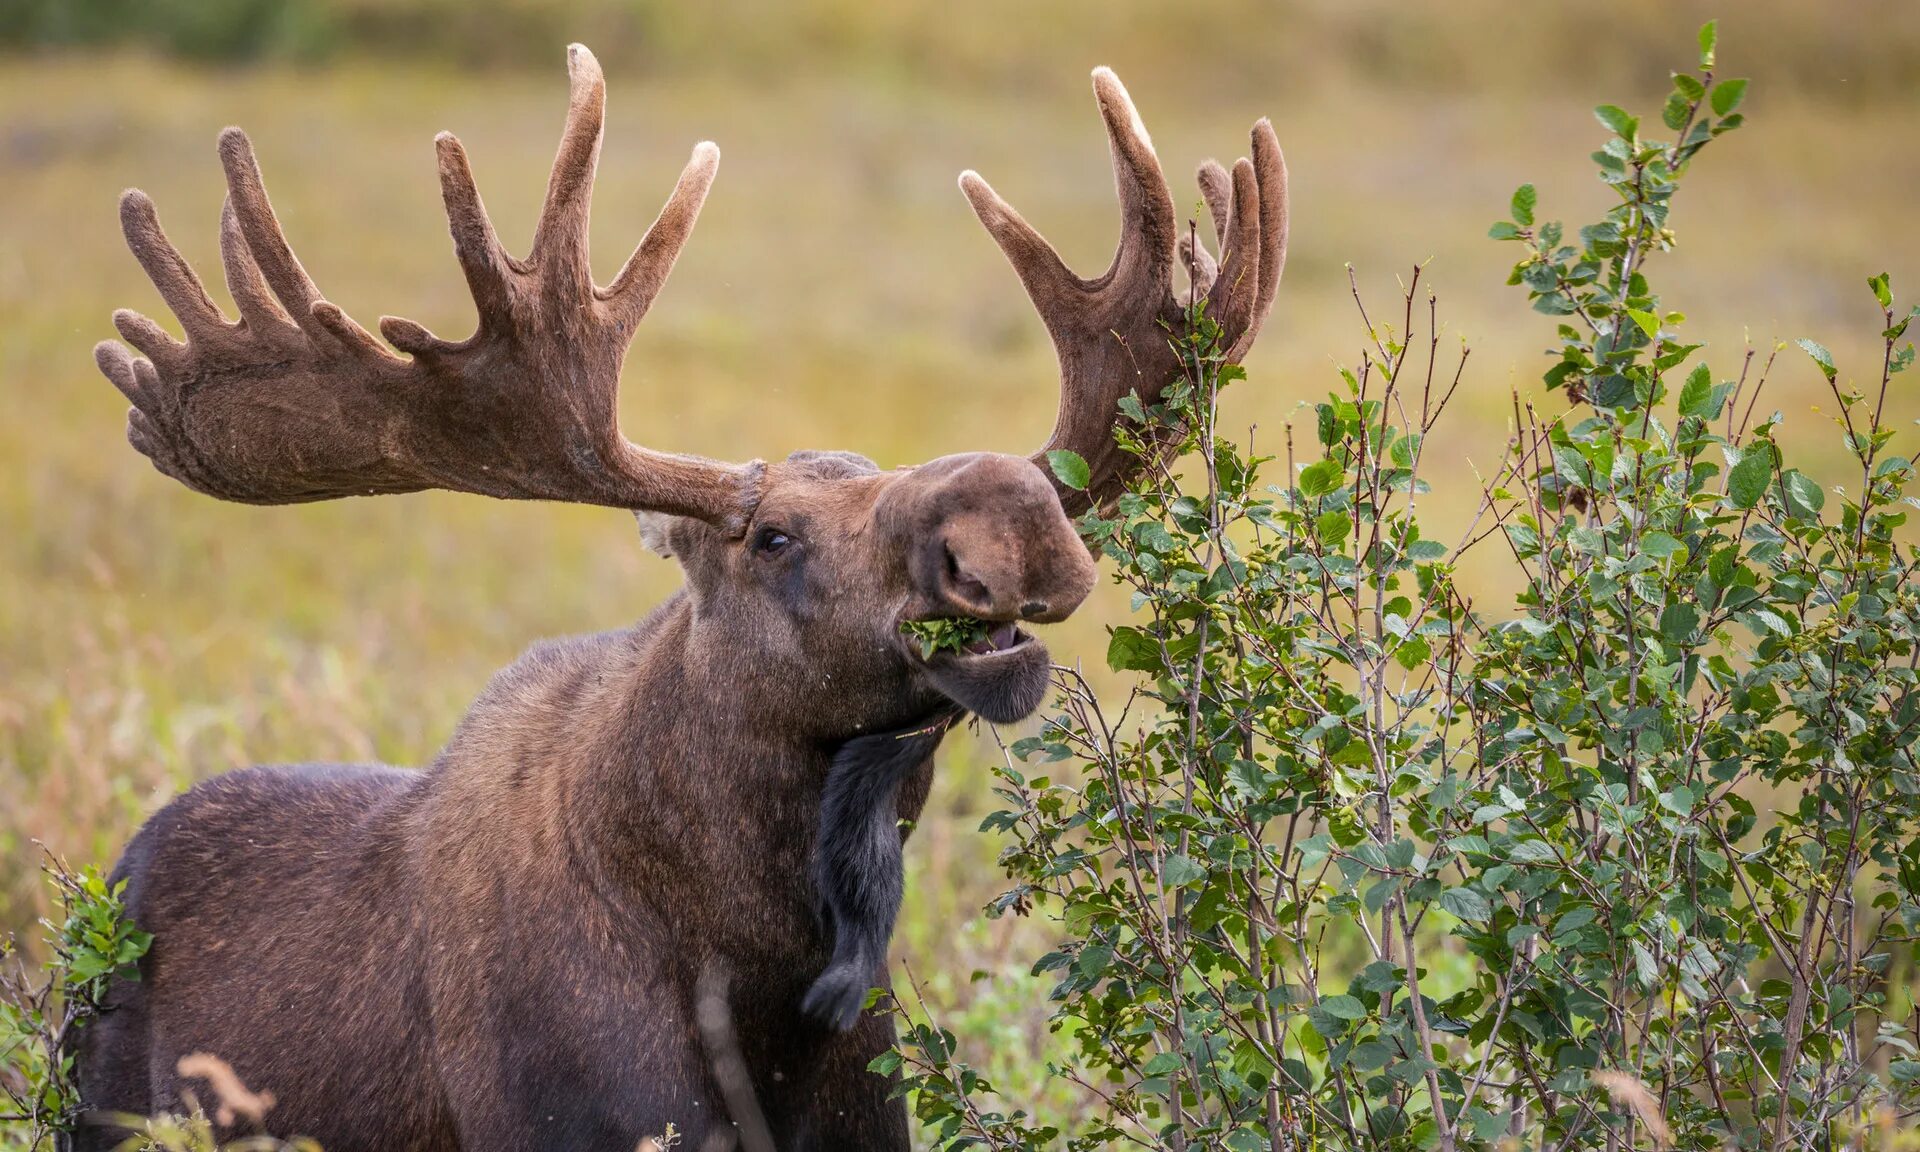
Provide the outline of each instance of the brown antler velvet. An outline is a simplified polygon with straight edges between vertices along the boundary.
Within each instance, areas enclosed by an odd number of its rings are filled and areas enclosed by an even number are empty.
[[[1069,270],[1049,243],[972,171],[961,174],[960,187],[1015,269],[1053,339],[1061,371],[1060,405],[1052,437],[1034,459],[1045,469],[1047,451],[1070,448],[1088,461],[1092,479],[1085,492],[1059,487],[1062,500],[1071,514],[1112,502],[1141,461],[1121,450],[1113,438],[1120,400],[1133,391],[1148,405],[1182,375],[1182,366],[1167,341],[1186,327],[1183,303],[1173,291],[1176,259],[1191,271],[1193,292],[1203,295],[1209,315],[1224,328],[1229,362],[1243,358],[1269,311],[1284,264],[1288,224],[1285,162],[1270,123],[1262,118],[1252,129],[1252,159],[1240,159],[1229,172],[1210,160],[1197,173],[1223,252],[1218,262],[1180,226],[1166,181],[1144,126],[1120,80],[1105,67],[1092,74],[1096,96],[1110,139],[1122,220],[1121,235],[1112,266],[1099,278],[1083,279]],[[1159,445],[1170,451],[1175,437],[1164,433]]]
[[[228,322],[162,231],[149,198],[132,189],[120,201],[123,228],[130,247],[186,331],[183,344],[137,312],[115,312],[115,326],[146,359],[109,340],[95,348],[99,367],[130,401],[128,440],[163,472],[204,493],[240,503],[275,504],[438,488],[509,498],[571,501],[694,516],[737,531],[757,498],[761,468],[653,451],[626,441],[616,422],[618,376],[627,346],[692,230],[720,159],[711,142],[697,145],[671,197],[623,269],[606,289],[591,283],[587,238],[590,196],[602,135],[606,86],[598,63],[583,46],[568,47],[571,103],[530,256],[522,262],[507,255],[494,234],[457,138],[437,137],[440,179],[455,250],[479,314],[478,330],[464,342],[443,341],[412,321],[383,316],[380,330],[406,357],[396,356],[321,295],[286,242],[269,203],[247,136],[232,127],[221,134],[219,149],[229,189],[220,228],[223,264],[240,319]]]

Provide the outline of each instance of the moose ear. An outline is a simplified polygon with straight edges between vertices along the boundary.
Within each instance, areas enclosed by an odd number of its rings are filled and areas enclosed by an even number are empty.
[[[675,555],[671,542],[671,530],[678,517],[657,511],[639,510],[634,513],[642,542],[649,549],[664,558],[672,559]]]

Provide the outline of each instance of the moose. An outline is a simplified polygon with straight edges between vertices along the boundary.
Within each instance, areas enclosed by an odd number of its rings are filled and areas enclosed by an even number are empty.
[[[529,255],[517,260],[497,240],[457,138],[437,137],[438,170],[455,253],[479,315],[473,336],[450,342],[405,319],[383,317],[378,340],[321,295],[282,235],[246,134],[223,131],[222,263],[237,319],[217,308],[139,190],[125,192],[119,211],[127,243],[185,332],[183,341],[131,310],[113,314],[121,337],[96,347],[97,366],[130,402],[126,438],[163,474],[219,500],[268,505],[430,489],[616,507],[636,514],[644,542],[681,565],[686,584],[634,627],[537,645],[495,676],[427,770],[327,763],[246,768],[207,779],[165,806],[131,840],[114,874],[153,947],[74,1043],[78,1079],[93,1118],[73,1147],[112,1148],[126,1135],[111,1118],[181,1107],[181,1056],[211,1052],[278,1099],[267,1126],[316,1138],[328,1151],[629,1149],[672,1124],[689,1148],[732,1147],[745,1120],[705,1041],[700,1014],[713,972],[725,973],[734,1049],[760,1133],[782,1150],[906,1149],[909,1118],[869,1062],[893,1043],[891,1018],[861,1009],[866,991],[887,982],[885,947],[901,894],[900,839],[926,799],[939,737],[961,716],[1013,723],[1044,702],[1052,661],[1027,626],[1062,621],[1088,596],[1098,572],[1072,518],[1110,503],[1176,443],[1162,428],[1143,452],[1115,443],[1122,398],[1153,404],[1184,372],[1171,343],[1202,302],[1237,364],[1270,312],[1288,240],[1285,163],[1269,122],[1254,125],[1250,159],[1198,169],[1217,256],[1180,222],[1150,139],[1119,79],[1100,68],[1092,82],[1109,141],[1123,221],[1111,268],[1084,279],[973,171],[959,187],[1013,267],[1055,344],[1061,377],[1056,427],[1032,458],[972,452],[887,471],[853,452],[805,451],[776,462],[726,463],[630,443],[616,420],[618,378],[627,347],[693,229],[720,157],[712,143],[698,144],[663,209],[610,285],[592,282],[586,232],[606,100],[601,67],[580,45],[569,47],[570,105]],[[950,616],[982,621],[982,640],[925,655],[902,625]],[[1060,448],[1089,463],[1085,486],[1059,483],[1045,463]]]

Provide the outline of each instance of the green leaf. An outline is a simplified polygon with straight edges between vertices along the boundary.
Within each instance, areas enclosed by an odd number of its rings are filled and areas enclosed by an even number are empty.
[[[1662,636],[1676,644],[1684,644],[1690,641],[1698,626],[1699,614],[1695,606],[1683,601],[1673,601],[1662,610],[1659,626]]]
[[[1790,498],[1810,513],[1816,516],[1824,506],[1824,492],[1816,481],[1796,470],[1786,474],[1784,479]]]
[[[1728,473],[1728,497],[1736,508],[1745,509],[1751,508],[1760,500],[1772,478],[1773,462],[1770,448],[1762,442],[1750,446],[1739,462]]]
[[[1637,132],[1637,119],[1615,105],[1604,104],[1594,108],[1594,115],[1600,123],[1624,139],[1632,140]]]
[[[1814,360],[1829,381],[1833,381],[1838,373],[1831,354],[1823,345],[1810,339],[1800,338],[1795,343]]]
[[[1302,494],[1309,497],[1319,497],[1327,495],[1339,489],[1345,471],[1340,461],[1329,458],[1303,468],[1298,482]]]
[[[1077,491],[1085,491],[1090,482],[1090,467],[1078,453],[1068,449],[1057,449],[1047,452],[1048,462],[1055,477],[1067,487]]]
[[[1890,278],[1888,273],[1883,272],[1869,279],[1868,283],[1877,300],[1883,308],[1891,308],[1893,299],[1890,287]]]
[[[1681,416],[1693,416],[1705,419],[1711,419],[1718,414],[1711,403],[1713,394],[1711,374],[1706,364],[1701,364],[1690,373],[1682,389],[1678,404],[1678,410]]]
[[[1748,81],[1742,77],[1723,81],[1716,85],[1712,91],[1710,101],[1715,114],[1725,116],[1733,112],[1742,102]]]
[[[1632,309],[1628,309],[1629,315],[1649,339],[1657,338],[1659,332],[1660,322],[1658,317],[1650,312]]]
[[[1537,202],[1537,193],[1534,185],[1528,183],[1520,186],[1513,194],[1510,205],[1513,220],[1521,226],[1531,226],[1534,222],[1534,212]]]
[[[1442,892],[1438,898],[1440,905],[1450,913],[1463,921],[1475,923],[1484,922],[1492,917],[1493,906],[1486,896],[1470,888],[1456,887]]]
[[[1169,853],[1164,859],[1162,870],[1162,880],[1169,887],[1175,888],[1189,886],[1205,879],[1208,874],[1206,869],[1187,856],[1176,853]]]
[[[1685,125],[1692,109],[1691,103],[1680,92],[1674,92],[1668,98],[1662,109],[1662,122],[1670,129],[1678,131]]]
[[[1519,228],[1513,223],[1509,221],[1498,221],[1488,229],[1488,237],[1495,240],[1510,240],[1519,237]]]
[[[1639,542],[1639,551],[1662,561],[1677,555],[1686,553],[1685,545],[1668,533],[1654,531],[1646,534]]]
[[[1368,1013],[1363,1003],[1354,996],[1341,994],[1323,997],[1317,1006],[1328,1015],[1337,1019],[1351,1021],[1365,1019]]]
[[[1411,468],[1414,464],[1424,439],[1420,433],[1408,433],[1398,437],[1392,442],[1389,452],[1392,461],[1397,467]]]
[[[1112,629],[1107,655],[1108,666],[1115,671],[1158,672],[1162,670],[1163,659],[1160,645],[1154,638],[1137,628],[1121,626]]]
[[[1714,67],[1717,38],[1717,21],[1710,20],[1701,27],[1698,34],[1699,56],[1700,67],[1707,69]]]

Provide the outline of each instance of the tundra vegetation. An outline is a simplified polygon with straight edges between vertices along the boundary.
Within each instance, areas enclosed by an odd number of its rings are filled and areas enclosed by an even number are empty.
[[[1111,630],[1108,664],[1143,676],[1126,698],[1103,697],[1068,673],[1061,715],[1009,748],[984,830],[1003,836],[1007,887],[991,914],[1045,916],[1058,942],[1038,960],[1066,1048],[1049,1070],[1098,1102],[1069,1125],[1001,1097],[966,1061],[969,1040],[923,1016],[875,1071],[900,1074],[935,1147],[1224,1149],[1819,1148],[1872,1139],[1920,1110],[1920,1023],[1911,994],[1920,924],[1919,585],[1908,522],[1912,466],[1886,406],[1914,359],[1909,310],[1884,273],[1868,279],[1882,353],[1853,377],[1812,339],[1711,364],[1652,280],[1673,238],[1674,199],[1701,152],[1741,124],[1746,81],[1720,76],[1712,23],[1656,118],[1602,104],[1595,166],[1617,202],[1577,228],[1547,219],[1534,186],[1521,186],[1490,236],[1517,249],[1511,280],[1551,326],[1550,410],[1514,397],[1507,454],[1489,474],[1445,474],[1430,462],[1469,352],[1446,338],[1418,267],[1387,315],[1358,304],[1367,342],[1305,428],[1255,446],[1226,440],[1215,407],[1220,387],[1239,379],[1201,315],[1176,340],[1189,380],[1134,418],[1183,429],[1192,469],[1148,474],[1107,514],[1080,520],[1131,594],[1135,617]],[[1816,479],[1783,456],[1766,383],[1775,371],[1817,372],[1852,470]],[[1475,602],[1454,580],[1462,556],[1494,548],[1522,577],[1512,606]],[[1474,484],[1478,510],[1456,539],[1429,538],[1417,513],[1433,485]]]

